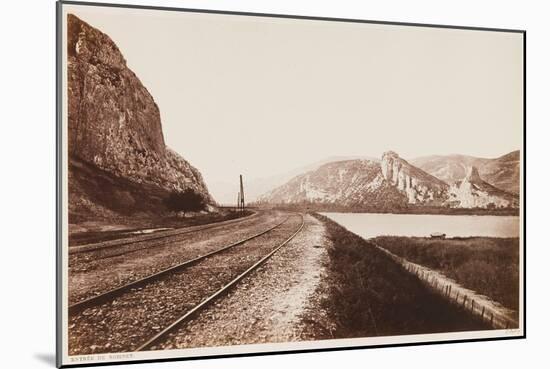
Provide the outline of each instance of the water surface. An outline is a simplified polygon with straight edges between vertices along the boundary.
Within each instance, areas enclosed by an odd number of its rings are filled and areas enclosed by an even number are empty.
[[[445,233],[447,237],[468,237],[472,236],[495,237],[519,237],[520,223],[518,216],[471,215],[393,214],[365,213],[321,213],[353,232],[365,238],[370,238],[385,235],[426,237],[435,232]]]

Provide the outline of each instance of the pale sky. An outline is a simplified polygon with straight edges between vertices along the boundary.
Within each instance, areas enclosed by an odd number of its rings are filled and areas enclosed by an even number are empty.
[[[496,157],[521,148],[523,71],[522,34],[510,33],[268,18],[138,10],[65,5],[64,9],[109,35],[120,48],[128,64],[153,96],[160,109],[165,142],[201,171],[207,182],[229,182],[242,173],[249,179],[265,177],[318,161],[330,156],[360,155],[378,157],[385,151],[394,150],[407,159],[425,155],[457,153],[483,157]]]

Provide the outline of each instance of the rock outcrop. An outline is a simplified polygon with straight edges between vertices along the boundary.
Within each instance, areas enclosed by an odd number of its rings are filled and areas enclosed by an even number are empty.
[[[483,182],[479,174],[477,167],[473,166],[471,167],[470,167],[466,175],[463,180],[463,182],[475,183],[479,183]]]
[[[175,152],[166,147],[163,135],[159,109],[152,96],[134,73],[127,67],[126,60],[117,46],[110,37],[71,14],[67,18],[68,132],[69,159],[94,166],[104,173],[128,180],[134,183],[153,185],[170,192],[181,192],[189,188],[202,195],[207,202],[213,201],[199,171]]]
[[[396,186],[398,190],[403,191],[407,196],[409,204],[426,203],[441,203],[447,199],[447,192],[449,185],[435,177],[413,166],[403,159],[394,151],[384,152],[380,165],[384,179],[392,185]]]
[[[353,209],[377,208],[375,209],[404,207],[407,203],[407,197],[385,180],[378,162],[370,160],[357,159],[332,162],[323,165],[316,169],[297,176],[259,198],[260,202],[287,204],[321,204]]]
[[[261,202],[291,204],[323,204],[350,210],[367,209],[387,211],[398,209],[426,206],[430,207],[475,208],[516,208],[519,204],[517,196],[501,190],[482,180],[477,169],[473,166],[462,180],[451,185],[429,174],[406,161],[392,150],[383,154],[381,161],[363,160],[355,160],[339,161],[325,164],[315,170],[299,175],[259,198]]]
[[[446,182],[450,185],[462,180],[467,174],[470,167],[474,166],[478,169],[480,177],[488,183],[504,191],[514,194],[519,194],[520,176],[520,152],[516,150],[497,158],[491,159],[456,154],[450,155],[438,155],[416,158],[410,161],[411,164]]]
[[[449,198],[448,203],[455,204],[459,207],[466,208],[515,208],[519,206],[519,200],[517,196],[506,192],[499,189],[482,180],[478,170],[475,166],[471,166],[463,180],[452,185],[449,190]]]

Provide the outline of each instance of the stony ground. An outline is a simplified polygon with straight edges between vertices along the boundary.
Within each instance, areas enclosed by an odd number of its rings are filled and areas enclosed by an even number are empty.
[[[73,260],[71,279],[74,300],[138,278],[259,233],[278,224],[281,226],[244,243],[204,259],[184,269],[127,292],[101,305],[88,308],[69,317],[69,354],[76,355],[133,351],[242,273],[277,247],[304,225],[300,232],[257,269],[238,282],[235,286],[149,349],[155,350],[271,343],[282,343],[362,336],[379,335],[367,324],[358,328],[358,321],[384,322],[386,329],[392,334],[403,334],[438,331],[479,330],[479,323],[465,312],[446,303],[378,249],[372,248],[369,255],[362,246],[365,241],[320,217],[279,211],[266,211],[261,215],[239,223],[151,243],[152,247],[119,257]],[[356,286],[357,274],[349,273],[349,266],[357,262],[358,258],[364,262],[357,272],[369,280],[370,289],[364,289],[363,285]],[[363,291],[361,306],[357,308],[357,291]],[[370,310],[370,318],[362,313],[365,305]],[[340,274],[353,276],[345,280],[338,280]],[[338,259],[343,255],[347,255],[344,261]],[[375,302],[374,316],[371,308]]]
[[[103,253],[79,254],[71,255],[69,262],[69,303],[71,304],[154,273],[193,258],[207,253],[265,230],[283,221],[288,216],[280,213],[269,213],[217,228],[148,242],[138,250],[130,253],[108,258],[102,258]]]
[[[88,354],[93,353],[131,351],[135,349],[153,335],[168,325],[230,281],[279,245],[298,229],[302,221],[302,217],[295,214],[289,217],[286,213],[283,218],[288,219],[279,228],[220,254],[215,255],[183,270],[118,297],[108,303],[87,309],[69,319],[69,349],[72,354]],[[300,288],[313,289],[316,282],[313,273],[305,277],[314,279],[307,284],[303,284],[288,297],[289,310],[297,314],[304,303],[298,297],[309,292]],[[314,272],[309,269],[317,266],[307,262],[309,274]],[[246,287],[248,282],[244,280],[242,285]],[[266,294],[272,294],[267,288]],[[281,214],[275,214],[275,219]],[[285,269],[288,274],[290,269]]]
[[[327,320],[326,313],[320,304],[321,296],[326,289],[322,284],[327,256],[327,240],[324,235],[324,227],[320,221],[306,214],[304,229],[290,242],[281,249],[261,267],[246,278],[230,293],[205,310],[195,319],[174,332],[159,349],[183,348],[260,343],[288,342],[301,340],[316,339],[330,331],[330,324]]]

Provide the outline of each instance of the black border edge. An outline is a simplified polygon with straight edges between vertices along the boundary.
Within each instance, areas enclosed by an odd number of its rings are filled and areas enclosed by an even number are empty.
[[[55,8],[56,18],[56,69],[55,73],[56,83],[56,350],[55,358],[56,367],[60,368],[63,364],[62,301],[63,296],[62,285],[62,184],[62,89],[62,44],[62,2],[58,1]]]
[[[170,7],[124,4],[89,2],[66,0],[57,0],[56,5],[56,222],[56,367],[61,368],[68,368],[165,362],[201,360],[290,354],[346,351],[377,348],[408,347],[449,344],[515,340],[527,338],[526,309],[527,305],[526,276],[526,250],[526,181],[527,163],[526,159],[527,137],[526,123],[527,115],[527,44],[527,31],[523,29],[511,29],[447,25],[386,21],[309,16],[232,11]],[[522,204],[523,228],[523,334],[505,337],[480,338],[389,344],[288,350],[182,357],[102,362],[63,365],[62,348],[62,316],[61,311],[62,303],[62,260],[62,144],[62,96],[61,92],[62,82],[62,37],[62,8],[64,4],[70,5],[169,11],[212,14],[312,20],[402,26],[497,32],[514,33],[522,33],[523,43],[523,145],[522,150],[523,180]]]
[[[527,156],[527,49],[527,31],[523,31],[523,149],[522,153],[523,157],[522,163],[523,167],[523,210],[522,208],[523,216],[523,336],[520,338],[527,338],[527,325],[526,321],[527,313],[526,315],[527,307],[527,294],[526,290],[527,286],[526,280],[527,276],[526,268],[527,264],[527,234],[526,230],[527,226],[526,219],[527,215],[526,208],[527,203],[526,200],[526,190]]]

